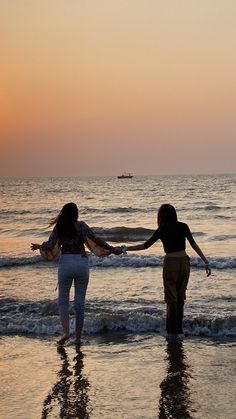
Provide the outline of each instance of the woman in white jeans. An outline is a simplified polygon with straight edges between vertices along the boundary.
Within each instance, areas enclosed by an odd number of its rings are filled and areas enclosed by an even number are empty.
[[[64,205],[59,214],[50,224],[50,226],[55,225],[48,241],[41,243],[43,244],[31,243],[31,250],[39,249],[42,255],[44,256],[53,252],[55,248],[59,249],[61,253],[59,260],[58,277],[59,292],[58,299],[60,318],[64,333],[62,337],[57,343],[62,346],[70,337],[69,323],[69,297],[72,284],[74,281],[74,304],[76,316],[76,343],[80,344],[81,335],[84,322],[84,313],[86,293],[89,277],[89,271],[88,260],[85,249],[85,244],[96,254],[100,256],[106,256],[112,253],[116,254],[120,253],[113,247],[95,235],[89,226],[83,221],[78,221],[79,212],[75,203],[68,203]]]

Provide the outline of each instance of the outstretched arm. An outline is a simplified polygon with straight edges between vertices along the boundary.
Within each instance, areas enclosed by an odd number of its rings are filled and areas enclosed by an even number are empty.
[[[41,246],[43,245],[35,243],[31,243],[31,249],[32,251],[39,250],[43,247]]]
[[[120,248],[120,249],[122,253],[126,253],[128,251],[136,251],[145,250],[152,246],[160,237],[159,236],[159,230],[158,228],[148,240],[141,244],[130,246],[122,245]]]
[[[102,239],[96,235],[90,227],[88,227],[87,234],[87,238],[89,239],[98,246],[103,249],[111,253],[117,254],[116,248],[115,248]]]
[[[190,245],[192,246],[192,247],[195,251],[200,257],[203,261],[205,263],[205,267],[207,275],[208,276],[212,275],[211,274],[211,269],[209,265],[209,263],[199,246],[198,246],[196,242]]]
[[[114,253],[118,255],[124,253],[122,254],[126,254],[127,252],[128,251],[133,251],[144,250],[145,248],[144,244],[138,244],[140,245],[129,246],[123,245],[115,247],[115,251]]]
[[[50,235],[48,240],[47,241],[42,243],[42,244],[35,243],[31,243],[31,249],[32,251],[39,250],[53,250],[57,244],[58,240],[58,235],[56,230],[55,227],[54,228]]]
[[[144,244],[139,244],[137,245],[129,246],[125,246],[126,250],[129,251],[136,251],[143,250],[145,249]]]

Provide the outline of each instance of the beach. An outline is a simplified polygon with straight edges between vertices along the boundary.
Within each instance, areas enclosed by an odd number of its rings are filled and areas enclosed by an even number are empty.
[[[151,176],[122,180],[112,177],[70,178],[6,178],[1,180],[1,199],[0,312],[1,380],[2,384],[0,417],[5,419],[66,418],[143,418],[147,419],[156,418],[235,418],[235,365],[236,345],[235,242],[236,236],[235,193],[236,175],[194,176]],[[50,231],[48,224],[65,202],[75,201],[80,208],[80,218],[89,224],[97,234],[113,245],[144,242],[156,228],[157,209],[163,202],[171,202],[177,209],[179,220],[188,223],[196,240],[210,261],[213,275],[207,278],[201,261],[188,245],[187,250],[191,264],[191,277],[188,285],[184,321],[184,339],[176,342],[167,342],[165,336],[165,308],[162,280],[163,248],[160,242],[143,252],[133,252],[126,255],[101,258],[89,254],[90,280],[87,295],[83,341],[80,351],[73,340],[74,324],[73,291],[71,295],[71,327],[72,337],[64,349],[58,350],[56,341],[62,332],[58,317],[57,296],[57,262],[44,262],[39,255],[30,251],[30,243],[46,240]]]
[[[3,360],[1,377],[2,389],[1,417],[14,418],[98,418],[102,417],[107,419],[116,418],[235,418],[235,387],[236,383],[235,364],[235,342],[227,341],[214,341],[195,338],[176,343],[167,343],[163,337],[150,335],[141,335],[105,334],[101,336],[88,339],[81,347],[81,351],[77,351],[73,342],[58,350],[53,340],[18,337],[3,338],[1,343]]]

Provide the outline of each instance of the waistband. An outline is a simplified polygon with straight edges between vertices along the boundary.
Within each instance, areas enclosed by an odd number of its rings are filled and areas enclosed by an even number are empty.
[[[62,253],[60,257],[60,259],[78,259],[76,258],[81,259],[81,258],[84,259],[88,259],[87,256],[88,255],[83,255],[80,253]]]
[[[182,250],[180,251],[168,253],[164,256],[168,258],[171,257],[169,258],[173,257],[177,258],[178,257],[186,257],[187,255],[186,251],[184,250]]]

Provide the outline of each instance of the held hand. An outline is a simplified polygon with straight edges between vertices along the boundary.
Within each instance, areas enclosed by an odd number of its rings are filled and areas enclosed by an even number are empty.
[[[208,278],[211,274],[211,269],[208,263],[207,265],[206,263],[205,267],[207,276]]]
[[[113,253],[116,255],[118,255],[122,254],[122,251],[120,246],[116,246],[118,247],[114,247]]]
[[[122,245],[121,248],[121,250],[123,254],[127,254],[127,246],[126,245]]]
[[[37,250],[41,248],[41,245],[36,243],[31,243],[31,250],[33,251]]]

